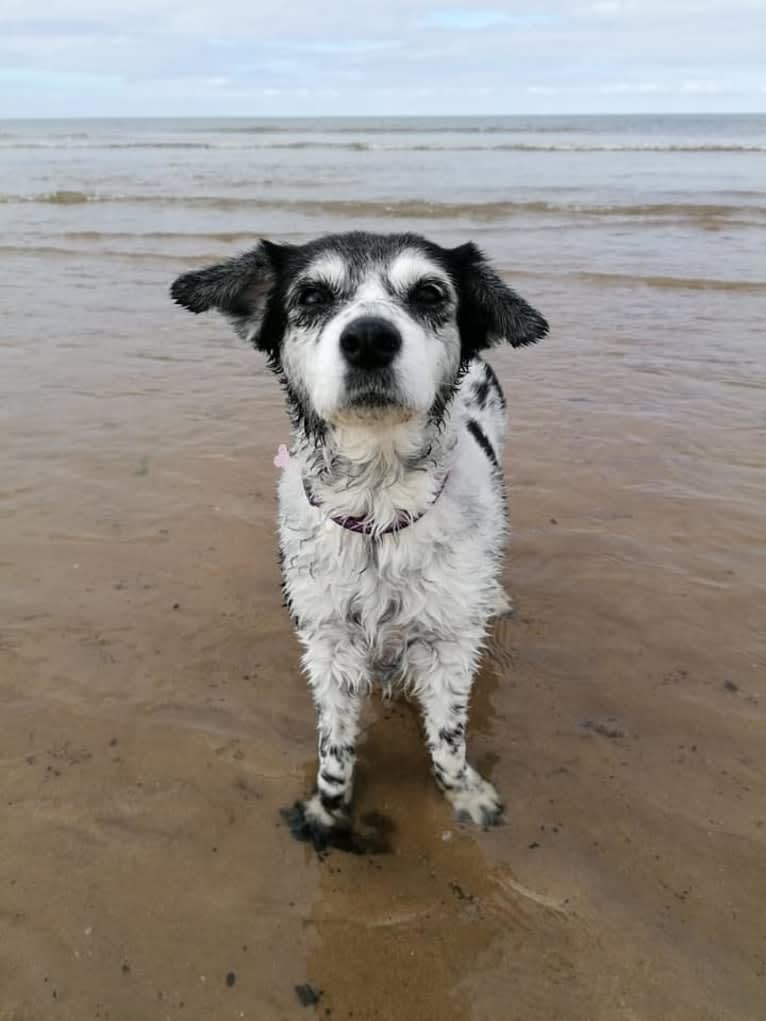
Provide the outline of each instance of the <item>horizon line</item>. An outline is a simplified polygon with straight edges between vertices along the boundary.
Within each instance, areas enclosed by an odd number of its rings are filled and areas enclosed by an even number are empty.
[[[330,114],[305,113],[275,114],[160,114],[124,114],[102,115],[87,114],[19,115],[0,115],[0,121],[135,120],[157,121],[168,120],[261,120],[265,121],[304,120],[420,120],[449,118],[454,119],[550,118],[605,117],[613,118],[628,117],[759,117],[766,116],[766,109],[757,111],[748,110],[704,111],[673,110],[661,111],[636,110],[632,111],[553,112],[505,113],[431,113],[423,114],[401,113],[351,114],[336,113]]]

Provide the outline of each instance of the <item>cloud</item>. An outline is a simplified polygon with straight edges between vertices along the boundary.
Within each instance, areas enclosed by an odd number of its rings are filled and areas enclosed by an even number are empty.
[[[467,31],[509,26],[517,28],[525,28],[533,26],[549,24],[554,20],[552,16],[532,13],[528,14],[513,14],[498,10],[478,10],[471,8],[455,8],[451,9],[440,9],[428,11],[424,16],[421,25],[463,31]]]
[[[661,92],[663,88],[656,82],[630,82],[621,81],[617,82],[606,83],[598,88],[603,95],[646,95]]]
[[[717,81],[709,79],[697,80],[684,81],[681,86],[682,93],[696,95],[713,95],[721,93],[723,89],[721,83]]]
[[[25,0],[3,0],[0,30],[0,116],[91,115],[246,115],[584,112],[646,110],[763,109],[764,84],[762,41],[766,36],[766,5],[760,0],[551,0],[543,7],[508,0],[477,8],[447,0],[361,0],[352,8],[340,0],[325,0],[319,12],[313,0],[215,0]]]
[[[326,40],[318,39],[314,40],[285,39],[268,41],[265,45],[272,49],[287,50],[293,53],[302,54],[341,55],[363,55],[398,48],[401,44],[398,40],[362,39],[338,40]]]

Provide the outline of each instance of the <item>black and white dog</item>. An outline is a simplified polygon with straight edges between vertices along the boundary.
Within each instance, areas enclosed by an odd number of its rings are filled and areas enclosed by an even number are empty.
[[[503,807],[495,788],[467,763],[465,741],[469,695],[489,620],[511,608],[499,580],[507,527],[501,462],[506,405],[497,378],[478,353],[506,339],[514,348],[536,342],[548,332],[546,320],[503,282],[473,243],[448,250],[414,234],[378,235],[356,232],[324,237],[301,246],[261,242],[253,250],[222,264],[180,275],[170,290],[175,301],[197,314],[214,308],[228,317],[239,334],[265,354],[285,389],[293,425],[292,446],[285,455],[279,491],[279,528],[285,597],[305,652],[304,663],[318,712],[319,766],[316,791],[290,813],[294,833],[317,846],[351,846],[350,807],[361,697],[375,687],[410,692],[420,704],[435,777],[460,818],[485,826],[500,821]]]

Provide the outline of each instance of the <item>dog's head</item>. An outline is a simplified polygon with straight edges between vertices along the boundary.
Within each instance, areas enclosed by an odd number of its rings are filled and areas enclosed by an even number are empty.
[[[479,351],[505,340],[515,347],[534,343],[548,332],[546,320],[502,281],[473,243],[448,250],[413,234],[377,235],[357,232],[327,236],[300,246],[261,241],[256,248],[227,262],[180,276],[170,288],[175,301],[196,314],[214,308],[228,317],[240,335],[268,355],[272,367],[282,375],[290,396],[304,421],[316,424],[386,418],[401,420],[443,410],[467,360]]]

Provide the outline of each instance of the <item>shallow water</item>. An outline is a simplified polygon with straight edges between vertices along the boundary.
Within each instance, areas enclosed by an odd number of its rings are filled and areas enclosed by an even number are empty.
[[[573,119],[391,123],[118,122],[0,123],[0,541],[1,754],[6,782],[0,815],[0,1018],[377,1018],[751,1021],[766,1015],[766,750],[766,359],[762,325],[766,308],[766,119]],[[477,239],[553,327],[539,348],[491,355],[509,396],[508,467],[513,534],[505,576],[520,613],[494,631],[476,688],[470,736],[471,756],[507,797],[510,825],[487,834],[456,826],[430,779],[415,716],[404,702],[369,706],[360,763],[356,813],[379,812],[392,822],[392,853],[368,859],[334,854],[320,861],[283,830],[278,810],[308,786],[314,763],[314,717],[279,590],[275,551],[273,452],[287,434],[279,391],[260,360],[214,319],[194,319],[170,305],[165,288],[179,270],[241,249],[263,234],[292,239],[354,226],[422,230],[441,242]],[[295,985],[322,990],[318,1007],[301,1007]]]

